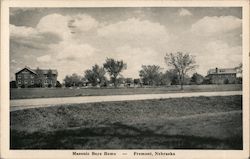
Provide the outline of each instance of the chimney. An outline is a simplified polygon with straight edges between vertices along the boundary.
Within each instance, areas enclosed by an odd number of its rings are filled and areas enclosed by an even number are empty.
[[[215,71],[217,74],[218,72],[218,68],[216,66]]]

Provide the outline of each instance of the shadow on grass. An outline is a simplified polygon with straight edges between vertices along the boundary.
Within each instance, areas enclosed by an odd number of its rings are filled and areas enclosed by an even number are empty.
[[[234,137],[222,140],[223,139],[219,139],[204,137],[187,136],[179,135],[172,135],[156,134],[153,132],[146,129],[139,129],[135,127],[121,124],[122,123],[113,123],[113,124],[101,127],[93,127],[85,128],[79,127],[61,130],[40,132],[29,133],[13,130],[11,130],[10,149],[224,149],[228,150],[235,149],[242,150],[242,137]]]

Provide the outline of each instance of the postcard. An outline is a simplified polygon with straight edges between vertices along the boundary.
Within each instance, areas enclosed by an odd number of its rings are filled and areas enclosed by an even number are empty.
[[[7,159],[14,158],[66,158],[98,158],[173,159],[187,158],[232,159],[245,159],[249,157],[249,1],[132,1],[71,1],[67,0],[57,1],[48,1],[14,0],[1,2],[1,158]]]

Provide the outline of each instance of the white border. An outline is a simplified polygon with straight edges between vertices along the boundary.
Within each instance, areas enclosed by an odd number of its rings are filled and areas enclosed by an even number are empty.
[[[231,151],[227,150],[154,150],[107,150],[106,152],[116,152],[121,155],[123,151],[129,154],[124,156],[120,155],[119,158],[152,158],[152,156],[133,156],[133,152],[154,152],[158,151],[165,152],[174,152],[176,156],[159,156],[156,158],[177,158],[175,159],[184,158],[214,158],[218,159],[225,158],[230,158],[234,159],[239,158],[248,158],[249,154],[249,3],[247,0],[239,1],[176,1],[78,1],[71,1],[67,0],[57,1],[36,1],[32,0],[16,1],[11,1],[3,0],[1,4],[1,88],[1,108],[1,149],[0,158],[23,158],[27,159],[32,158],[89,158],[96,158],[96,156],[73,156],[71,152],[86,152],[86,150],[9,150],[9,11],[9,7],[98,7],[165,7],[220,7],[234,7],[238,6],[243,8],[243,75],[243,124],[244,122],[243,128],[244,150],[235,150]],[[118,156],[102,156],[100,158],[118,158]],[[99,152],[104,152],[103,150],[94,150]],[[93,150],[87,150],[88,152],[92,152]]]

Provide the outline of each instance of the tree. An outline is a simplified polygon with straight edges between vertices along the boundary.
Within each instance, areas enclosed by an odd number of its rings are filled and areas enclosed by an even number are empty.
[[[169,84],[174,85],[175,85],[179,84],[178,75],[177,71],[174,69],[169,69],[171,70],[167,70],[165,74],[170,81],[171,83]]]
[[[171,84],[171,80],[167,73],[160,73],[159,84],[162,85],[170,85]]]
[[[125,78],[125,82],[126,86],[131,86],[129,85],[133,84],[134,80],[131,78]]]
[[[117,78],[120,74],[122,71],[122,70],[126,69],[127,66],[126,63],[123,62],[123,60],[120,61],[112,59],[113,58],[107,58],[105,63],[103,65],[104,69],[108,72],[113,83],[116,88],[117,86]]]
[[[161,73],[160,70],[161,70],[160,66],[154,65],[142,65],[142,69],[139,71],[139,75],[142,79],[143,83],[146,85],[158,85],[160,80]]]
[[[211,78],[209,78],[206,76],[203,81],[202,84],[212,84]]]
[[[236,71],[236,75],[237,79],[236,78],[236,83],[241,84],[242,84],[242,71],[243,73],[242,66],[243,66],[241,62],[236,68],[235,66]]]
[[[173,68],[177,71],[178,75],[178,79],[181,86],[181,90],[183,90],[184,79],[188,72],[195,69],[198,66],[196,65],[195,64],[195,57],[191,55],[188,53],[176,52],[178,53],[172,53],[166,54],[165,58],[164,58],[167,65]]]
[[[100,84],[101,86],[105,85],[106,78],[105,76],[106,72],[104,68],[97,65],[95,65],[91,68],[93,69],[89,69],[85,71],[85,73],[84,78],[88,80],[88,83],[89,81],[92,85],[93,86],[97,86],[95,85]]]
[[[198,85],[203,83],[204,79],[205,78],[201,75],[197,73],[194,73],[191,78],[191,82],[190,80],[191,84],[197,84]]]
[[[135,79],[134,79],[133,83],[136,85],[142,84],[141,83],[141,82],[139,78]]]
[[[73,74],[70,76],[67,75],[64,79],[64,82],[66,87],[70,87],[75,86],[73,87],[77,86],[81,86],[82,84],[82,77],[74,73],[75,74]]]
[[[124,85],[126,81],[125,82],[126,79],[122,76],[116,79],[117,86]],[[114,78],[111,78],[111,82],[114,83]]]
[[[243,66],[241,62],[239,65],[234,68],[236,69],[238,73],[242,73],[242,66]]]

